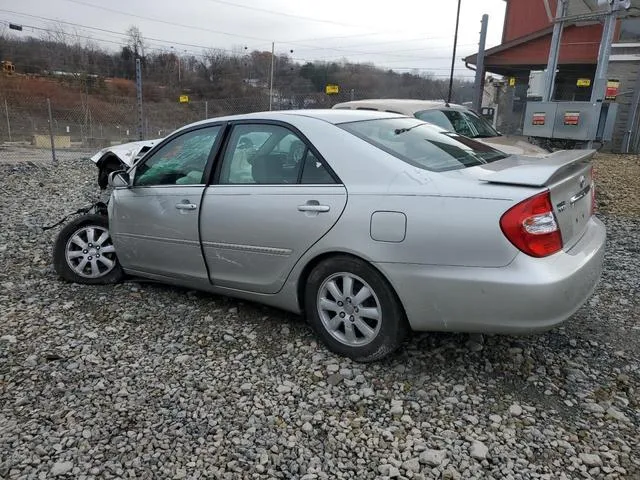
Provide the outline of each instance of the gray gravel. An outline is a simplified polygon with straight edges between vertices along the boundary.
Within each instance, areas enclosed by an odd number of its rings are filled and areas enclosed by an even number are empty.
[[[610,232],[605,274],[593,299],[562,327],[540,335],[522,337],[433,334],[415,336],[396,354],[382,363],[363,365],[335,356],[320,346],[301,319],[269,308],[187,290],[134,281],[115,286],[83,286],[59,282],[51,266],[51,246],[58,229],[39,234],[37,225],[51,223],[95,197],[95,168],[84,160],[65,160],[56,171],[37,165],[0,165],[0,478],[211,478],[374,479],[398,478],[487,479],[640,478],[640,371],[639,277],[640,267],[640,219],[604,216]]]

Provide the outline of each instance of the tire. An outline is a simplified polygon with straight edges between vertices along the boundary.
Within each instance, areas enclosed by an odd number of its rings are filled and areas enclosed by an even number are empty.
[[[307,279],[304,297],[305,309],[308,320],[314,330],[331,351],[360,362],[369,362],[378,360],[395,351],[407,336],[409,329],[402,307],[392,288],[383,276],[369,264],[357,258],[346,256],[335,256],[323,261],[314,268]],[[345,294],[349,287],[345,283],[346,277],[351,277],[351,295]],[[369,290],[370,295],[366,296],[365,287]]]
[[[108,233],[108,218],[102,215],[88,214],[77,218],[65,226],[59,233],[54,246],[53,257],[55,271],[61,278],[70,282],[85,284],[112,284],[123,280],[124,274],[116,256],[112,241]],[[81,263],[86,260],[83,269]],[[85,244],[85,249],[80,245]],[[103,238],[106,232],[107,237]]]

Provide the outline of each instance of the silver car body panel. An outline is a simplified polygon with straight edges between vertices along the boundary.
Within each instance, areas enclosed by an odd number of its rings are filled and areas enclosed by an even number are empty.
[[[111,231],[124,271],[164,282],[260,302],[297,313],[301,312],[301,280],[318,259],[338,253],[355,255],[379,269],[393,287],[404,308],[413,330],[524,332],[550,327],[566,319],[583,303],[596,284],[602,267],[605,232],[603,224],[589,214],[583,197],[570,215],[586,216],[576,228],[561,226],[566,249],[543,259],[533,258],[518,251],[501,232],[498,220],[511,206],[549,188],[554,204],[576,195],[582,175],[590,183],[589,159],[593,152],[560,152],[535,160],[512,156],[487,165],[439,173],[416,168],[335,126],[341,122],[398,117],[398,114],[349,110],[319,110],[258,113],[204,121],[187,127],[246,119],[284,122],[295,128],[316,148],[342,182],[338,185],[230,185],[116,188],[109,209]],[[297,209],[311,200],[330,209],[312,216]],[[175,204],[184,201],[196,203],[199,209],[186,215],[175,210]]]
[[[119,188],[114,190],[112,199],[109,203],[110,231],[118,254],[118,259],[124,269],[163,275],[179,278],[195,278],[203,282],[208,282],[208,274],[202,258],[198,229],[200,201],[204,190],[204,184],[193,186],[144,186],[132,188]],[[178,204],[196,204],[196,209],[190,210],[177,209]]]
[[[296,262],[308,249],[328,232],[340,217],[345,207],[347,198],[344,186],[274,185],[212,185],[205,193],[202,206],[201,238],[205,257],[210,270],[212,283],[217,286],[266,293],[275,293],[279,291]],[[328,207],[326,212],[315,212],[301,211],[300,207],[309,204]]]

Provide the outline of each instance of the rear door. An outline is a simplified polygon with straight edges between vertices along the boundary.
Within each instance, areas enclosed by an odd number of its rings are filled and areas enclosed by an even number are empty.
[[[280,289],[298,259],[334,225],[345,207],[347,198],[346,190],[318,153],[299,132],[284,124],[262,123],[239,123],[234,125],[228,139],[214,183],[206,190],[202,204],[201,233],[203,249],[213,283],[218,286],[264,293],[275,293]]]
[[[205,188],[204,181],[211,166],[211,160],[220,141],[222,125],[211,125],[187,131],[176,136],[141,161],[132,172],[132,185],[128,188],[114,189],[110,215],[110,227],[119,260],[124,268],[129,271],[154,274],[183,279],[196,279],[208,282],[208,276],[199,241],[198,226],[201,199]]]

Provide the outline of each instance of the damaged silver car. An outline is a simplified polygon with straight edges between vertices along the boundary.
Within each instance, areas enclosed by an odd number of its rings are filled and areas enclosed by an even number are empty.
[[[548,329],[568,319],[591,296],[600,276],[604,257],[605,227],[594,214],[593,150],[561,151],[534,158],[504,153],[488,145],[414,118],[391,113],[356,110],[305,110],[258,113],[212,119],[186,126],[155,145],[130,169],[110,174],[111,195],[107,215],[86,215],[73,220],[59,233],[54,252],[55,271],[66,280],[88,284],[117,282],[129,275],[254,301],[304,315],[319,336],[332,351],[363,361],[378,360],[396,349],[411,330],[498,333],[528,333]]]

